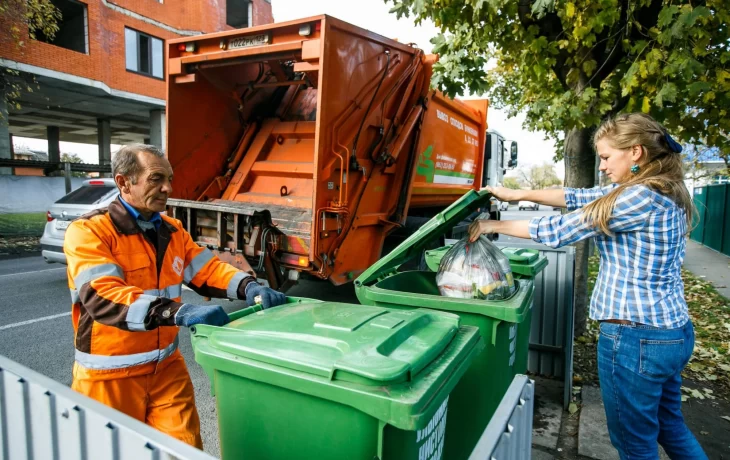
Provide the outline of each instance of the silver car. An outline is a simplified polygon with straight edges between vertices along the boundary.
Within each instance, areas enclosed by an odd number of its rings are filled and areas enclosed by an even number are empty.
[[[99,208],[107,207],[118,195],[118,190],[112,178],[101,178],[99,179],[90,179],[83,182],[82,186],[66,195],[54,203],[47,212],[47,221],[43,235],[40,240],[42,255],[47,263],[59,263],[66,264],[66,259],[63,249],[63,245],[66,229],[74,219]]]

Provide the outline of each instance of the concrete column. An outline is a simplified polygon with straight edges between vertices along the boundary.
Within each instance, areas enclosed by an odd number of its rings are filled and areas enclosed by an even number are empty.
[[[9,117],[5,98],[3,93],[0,91],[0,158],[5,159],[12,159],[11,142],[11,137],[9,131]],[[12,168],[4,167],[0,167],[0,174],[5,175],[10,175],[13,173]]]
[[[60,132],[59,127],[53,126],[47,126],[48,152],[49,162],[60,162]]]
[[[164,110],[150,110],[150,144],[158,147],[162,149],[166,149],[166,115]]]
[[[99,118],[97,120],[98,143],[99,153],[99,164],[102,165],[111,163],[111,137],[110,120]]]

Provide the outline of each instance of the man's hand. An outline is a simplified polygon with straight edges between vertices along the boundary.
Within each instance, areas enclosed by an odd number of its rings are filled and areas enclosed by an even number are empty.
[[[498,187],[486,186],[484,189],[490,192],[492,196],[501,201],[517,201],[522,198],[521,191],[517,190],[510,189],[503,187]]]
[[[473,243],[475,241],[483,234],[496,233],[496,226],[500,223],[495,221],[487,220],[474,220],[470,225],[468,229],[469,233],[469,242]]]
[[[267,287],[265,287],[255,282],[252,282],[247,285],[245,291],[246,301],[249,306],[252,306],[256,304],[255,298],[260,295],[262,306],[265,309],[277,306],[286,303],[286,297],[284,294]]]
[[[199,324],[204,324],[216,326],[222,326],[228,323],[230,319],[221,306],[217,305],[203,305],[183,304],[175,315],[175,324],[179,326],[190,327]]]

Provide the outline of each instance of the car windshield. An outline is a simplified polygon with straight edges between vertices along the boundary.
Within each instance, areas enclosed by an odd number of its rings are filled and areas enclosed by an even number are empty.
[[[98,186],[83,186],[75,190],[56,201],[56,204],[94,204],[98,203],[109,194],[115,191],[117,187],[108,185],[100,185]]]

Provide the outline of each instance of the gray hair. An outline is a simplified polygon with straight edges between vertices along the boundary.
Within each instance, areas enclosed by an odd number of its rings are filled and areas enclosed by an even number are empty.
[[[112,178],[119,174],[131,178],[132,184],[136,184],[138,174],[141,172],[138,155],[141,152],[147,152],[160,158],[165,158],[164,151],[153,145],[136,143],[123,146],[117,151],[112,160]]]

